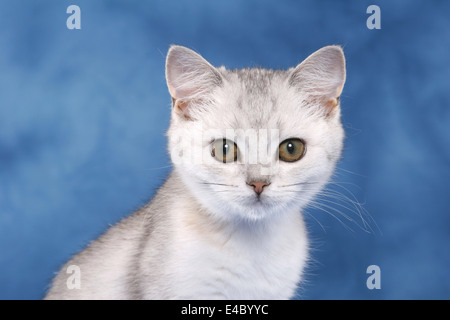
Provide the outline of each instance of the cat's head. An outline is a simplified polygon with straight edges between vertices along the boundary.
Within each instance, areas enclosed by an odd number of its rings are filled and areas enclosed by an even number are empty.
[[[215,68],[197,53],[182,46],[172,46],[168,52],[166,64],[166,79],[172,99],[172,114],[169,132],[169,150],[176,171],[200,203],[220,219],[243,219],[256,220],[263,219],[301,208],[323,187],[330,177],[341,153],[344,135],[340,119],[339,97],[345,82],[345,58],[339,46],[327,46],[314,53],[296,67],[285,71],[278,71],[256,68],[236,70],[228,70],[223,67]]]

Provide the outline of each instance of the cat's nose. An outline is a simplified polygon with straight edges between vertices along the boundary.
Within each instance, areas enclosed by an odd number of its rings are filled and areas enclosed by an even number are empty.
[[[257,195],[260,195],[263,191],[264,187],[269,186],[267,185],[271,184],[263,181],[254,181],[246,184],[253,186],[255,193],[257,193]]]

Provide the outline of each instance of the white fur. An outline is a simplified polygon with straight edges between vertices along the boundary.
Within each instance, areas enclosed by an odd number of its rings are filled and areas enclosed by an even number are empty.
[[[166,273],[167,285],[170,289],[167,297],[173,299],[288,299],[295,293],[296,285],[300,278],[299,270],[303,269],[307,252],[307,242],[303,222],[297,211],[287,214],[286,219],[269,221],[263,224],[257,224],[248,226],[211,222],[209,217],[198,215],[197,210],[188,197],[180,197],[176,203],[170,209],[173,226],[178,231],[174,236],[170,245],[172,254],[166,263],[168,267]],[[158,298],[153,292],[144,298]]]
[[[186,48],[174,46],[168,53],[166,72],[169,90],[174,101],[169,137],[169,149],[175,170],[150,204],[112,228],[108,232],[71,260],[62,268],[46,298],[55,299],[288,299],[294,296],[308,258],[308,243],[301,210],[327,182],[341,153],[344,134],[340,121],[338,99],[345,81],[345,63],[341,49],[335,46],[325,47],[312,55],[296,68],[283,72],[256,69],[234,72],[212,66],[198,54]],[[256,144],[242,134],[246,130],[267,130],[276,129],[279,135],[270,148],[265,143],[257,147],[267,149],[271,162],[269,175],[266,164],[243,161],[224,163],[211,156],[211,142],[215,139],[231,138],[242,151]],[[301,160],[293,162],[278,161],[277,145],[287,138],[300,138],[306,142],[306,154]],[[80,266],[82,273],[82,290],[70,290],[65,286],[67,277],[65,270],[71,263]],[[249,181],[265,181],[269,183],[258,198]],[[229,129],[242,132],[228,138]]]

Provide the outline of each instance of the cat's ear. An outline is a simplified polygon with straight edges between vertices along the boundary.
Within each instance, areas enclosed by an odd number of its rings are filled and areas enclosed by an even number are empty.
[[[339,98],[343,89],[346,77],[345,62],[345,58],[341,47],[337,46],[327,46],[320,49],[308,57],[292,71],[289,80],[289,85],[297,89],[303,96],[307,103],[319,104],[323,106],[324,110],[327,115],[331,114],[339,105]]]
[[[171,46],[167,55],[166,62],[166,77],[167,85],[173,101],[173,106],[183,114],[187,115],[189,106],[192,102],[207,101],[211,99],[211,94],[216,88],[222,84],[223,78],[216,68],[215,68],[201,56],[195,52],[185,47],[179,46]]]

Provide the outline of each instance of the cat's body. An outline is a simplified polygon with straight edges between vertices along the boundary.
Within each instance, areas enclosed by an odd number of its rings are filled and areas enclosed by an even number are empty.
[[[345,80],[345,62],[340,48],[332,46],[321,49],[296,68],[285,71],[250,69],[232,71],[213,67],[197,54],[183,47],[172,47],[167,58],[166,73],[169,89],[173,99],[173,108],[169,139],[169,149],[175,169],[152,201],[138,212],[120,222],[63,266],[53,282],[46,299],[288,299],[293,297],[308,258],[308,243],[301,210],[321,189],[331,175],[342,148],[343,132],[340,120],[338,99]],[[79,289],[67,285],[69,266],[77,266],[80,272]],[[252,141],[267,153],[268,163],[260,153],[252,163]],[[276,132],[275,138],[264,143],[264,136],[270,131]]]
[[[69,299],[242,299],[287,299],[294,294],[299,277],[305,261],[307,245],[303,223],[301,216],[297,211],[287,214],[288,219],[252,225],[240,224],[232,225],[216,222],[204,211],[174,172],[150,204],[110,229],[107,233],[91,244],[89,248],[77,255],[62,268],[62,274],[55,279],[52,290],[46,298]],[[81,288],[69,290],[66,285],[69,275],[64,272],[71,265],[78,265],[81,271]],[[176,201],[166,197],[165,193],[172,193],[177,197]]]

